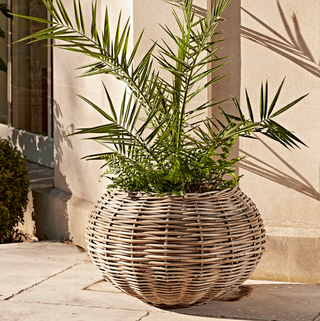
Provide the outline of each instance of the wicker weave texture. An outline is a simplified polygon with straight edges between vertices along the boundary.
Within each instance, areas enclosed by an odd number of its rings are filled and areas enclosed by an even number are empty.
[[[237,187],[232,189],[204,193],[188,194],[184,199],[174,196],[157,197],[140,193],[131,193],[115,190],[108,190],[98,203],[95,210],[90,216],[86,236],[90,256],[106,279],[125,292],[151,305],[164,307],[175,306],[182,307],[206,303],[212,299],[236,288],[249,278],[260,259],[264,250],[265,234],[261,217],[253,202]]]

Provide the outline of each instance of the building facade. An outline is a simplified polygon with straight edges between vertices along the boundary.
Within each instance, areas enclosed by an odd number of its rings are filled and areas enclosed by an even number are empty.
[[[205,93],[203,99],[211,97],[221,100],[236,95],[242,104],[246,104],[245,91],[246,87],[258,114],[260,84],[268,78],[270,97],[274,95],[282,80],[286,76],[284,88],[278,103],[284,105],[309,92],[309,96],[282,117],[281,122],[309,146],[290,151],[271,141],[260,137],[254,141],[241,137],[234,153],[250,155],[239,165],[240,187],[257,205],[264,219],[268,236],[267,252],[255,273],[255,277],[267,279],[318,283],[320,278],[320,219],[319,144],[318,105],[320,78],[319,52],[320,46],[320,26],[318,20],[320,0],[313,0],[306,5],[298,0],[268,0],[263,2],[246,0],[232,0],[225,14],[226,20],[220,24],[224,31],[223,56],[229,56],[230,63],[217,72],[231,74]],[[10,138],[27,157],[29,161],[54,169],[54,186],[38,186],[31,191],[25,227],[30,232],[35,231],[41,239],[68,239],[85,247],[84,235],[87,217],[107,185],[106,179],[100,179],[102,162],[80,160],[85,155],[102,152],[102,147],[95,142],[83,140],[80,136],[68,136],[74,129],[99,125],[104,120],[77,96],[77,94],[87,97],[101,107],[108,108],[103,92],[101,80],[107,85],[115,103],[121,101],[124,86],[109,76],[76,78],[81,73],[74,69],[89,62],[87,57],[57,49],[49,49],[42,44],[11,43],[40,28],[38,24],[15,18],[11,20],[2,15],[0,21],[2,27],[6,26],[7,38],[1,41],[0,55],[8,64],[8,73],[1,72],[0,79],[2,94],[0,98],[0,136]],[[108,5],[111,24],[115,25],[121,9],[124,21],[130,16],[132,34],[131,49],[144,27],[145,31],[137,61],[153,41],[166,36],[158,23],[176,29],[170,5],[161,0],[100,0],[98,4],[102,19],[104,7]],[[8,5],[15,13],[48,17],[41,0],[7,0]],[[200,13],[212,5],[212,0],[194,0]],[[73,10],[73,0],[63,0],[67,9]],[[91,10],[85,10],[86,19],[90,20]],[[225,107],[232,111],[232,103],[225,102]]]

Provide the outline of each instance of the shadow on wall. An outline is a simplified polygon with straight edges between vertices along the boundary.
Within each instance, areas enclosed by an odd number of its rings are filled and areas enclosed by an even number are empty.
[[[278,154],[264,142],[262,140],[258,140],[264,145],[264,147],[268,150],[290,170],[296,177],[296,178],[287,174],[273,166],[270,165],[264,161],[253,156],[240,149],[240,151],[242,154],[250,156],[249,159],[252,159],[256,162],[252,162],[247,159],[242,160],[239,165],[240,168],[265,178],[278,184],[282,185],[319,201],[320,199],[320,194],[312,185],[309,181],[305,178],[295,169]]]
[[[43,164],[44,166],[53,167],[53,141],[51,138],[44,136],[28,132],[28,131],[13,128],[11,134],[7,138],[11,141],[14,146],[17,146],[18,150],[24,155],[25,155],[27,160],[39,164]]]
[[[67,135],[68,135],[74,132],[74,128],[75,128],[74,124],[72,122],[66,129],[62,121],[60,120],[64,117],[63,116],[62,110],[59,104],[54,100],[53,103],[54,126],[54,134],[55,138],[54,143],[55,155],[54,159],[55,163],[55,168],[59,169],[59,167],[63,160],[63,150],[62,145],[67,144],[68,149],[73,149],[72,141],[71,140]]]
[[[63,116],[61,108],[55,100],[53,103],[53,109],[54,149],[54,165],[55,171],[54,173],[55,183],[58,175],[59,183],[59,187],[63,185],[63,189],[58,188],[54,188],[47,192],[44,199],[47,199],[47,205],[43,205],[48,208],[45,214],[45,208],[43,208],[36,222],[38,232],[40,238],[49,239],[70,240],[70,230],[68,214],[68,202],[72,196],[72,192],[69,187],[66,180],[66,176],[60,174],[60,165],[63,160],[63,151],[62,144],[67,143],[68,148],[73,148],[70,138],[66,137],[69,133],[67,128],[66,130],[61,120]],[[36,195],[34,195],[34,201],[37,202]],[[73,130],[73,123],[71,126],[71,130]],[[39,200],[39,202],[43,202],[43,200]]]
[[[225,100],[226,98],[230,100],[223,103],[223,108],[226,113],[232,114],[237,113],[236,108],[230,98],[233,96],[240,98],[241,90],[241,36],[240,32],[241,26],[241,1],[231,1],[223,15],[225,21],[222,21],[219,25],[219,29],[223,31],[222,37],[226,40],[217,45],[222,49],[220,55],[227,58],[225,62],[230,61],[215,73],[213,77],[225,75],[229,75],[228,76],[214,84],[209,90],[209,94],[210,98],[215,98],[216,102]],[[230,156],[231,158],[238,157],[239,153],[239,141],[237,140],[233,147]],[[225,120],[216,107],[213,106],[212,113],[224,122]],[[236,168],[238,174],[238,165]],[[222,35],[218,35],[219,39]]]
[[[287,34],[287,39],[266,23],[243,8],[241,8],[242,10],[256,21],[267,30],[272,33],[274,37],[267,36],[252,29],[242,26],[241,29],[241,36],[257,43],[288,59],[317,77],[320,77],[320,65],[319,61],[316,61],[309,49],[301,33],[298,18],[295,13],[292,14],[293,30],[291,30],[287,20],[280,4],[278,0],[277,3],[279,14]]]
[[[66,143],[69,148],[73,148],[70,138],[66,137],[69,133],[73,132],[74,125],[72,124],[66,129],[61,121],[63,117],[62,110],[55,101],[53,106],[54,124],[54,165],[55,169],[44,168],[39,165],[29,164],[30,181],[32,192],[33,218],[35,222],[36,234],[39,239],[50,240],[71,240],[68,211],[68,202],[72,196],[72,192],[69,187],[66,180],[66,176],[62,175],[60,171],[60,166],[63,161],[63,150],[62,145]],[[39,182],[44,178],[48,179],[49,175],[55,183],[58,176],[59,184],[58,188],[50,184],[39,186]]]
[[[267,48],[291,61],[315,76],[320,78],[320,63],[315,60],[302,35],[297,15],[294,12],[291,17],[294,28],[290,28],[288,21],[282,8],[278,0],[277,2],[278,12],[288,37],[283,36],[269,25],[243,8],[240,9],[243,11],[257,22],[268,31],[272,33],[274,37],[268,36],[247,27],[241,25],[241,36],[258,44]],[[319,201],[320,199],[320,193],[314,188],[310,182],[264,142],[260,140],[260,142],[288,168],[292,172],[293,176],[291,176],[270,165],[264,161],[253,156],[240,149],[243,154],[249,155],[254,162],[247,159],[240,162],[239,167],[260,176],[301,193]]]

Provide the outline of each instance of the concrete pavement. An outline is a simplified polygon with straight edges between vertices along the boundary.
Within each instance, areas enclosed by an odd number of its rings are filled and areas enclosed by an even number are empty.
[[[320,321],[320,285],[254,281],[249,281],[253,289],[250,295],[234,302],[213,301],[205,305],[168,311],[150,306],[117,290],[110,284],[103,280],[98,270],[93,264],[85,252],[79,252],[76,246],[68,244],[55,242],[28,243],[0,244],[0,321],[61,321],[65,320],[78,321],[92,321],[96,320],[107,321],[215,321],[223,320],[232,321],[250,320],[257,321]]]

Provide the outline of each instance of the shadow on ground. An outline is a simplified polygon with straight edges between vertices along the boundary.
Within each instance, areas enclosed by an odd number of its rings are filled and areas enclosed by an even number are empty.
[[[320,285],[302,284],[259,284],[257,280],[252,286],[253,289],[250,295],[244,297],[240,300],[231,302],[225,301],[211,301],[210,303],[200,306],[170,310],[172,312],[196,316],[223,318],[229,318],[250,320],[281,321],[311,321],[320,319]]]

